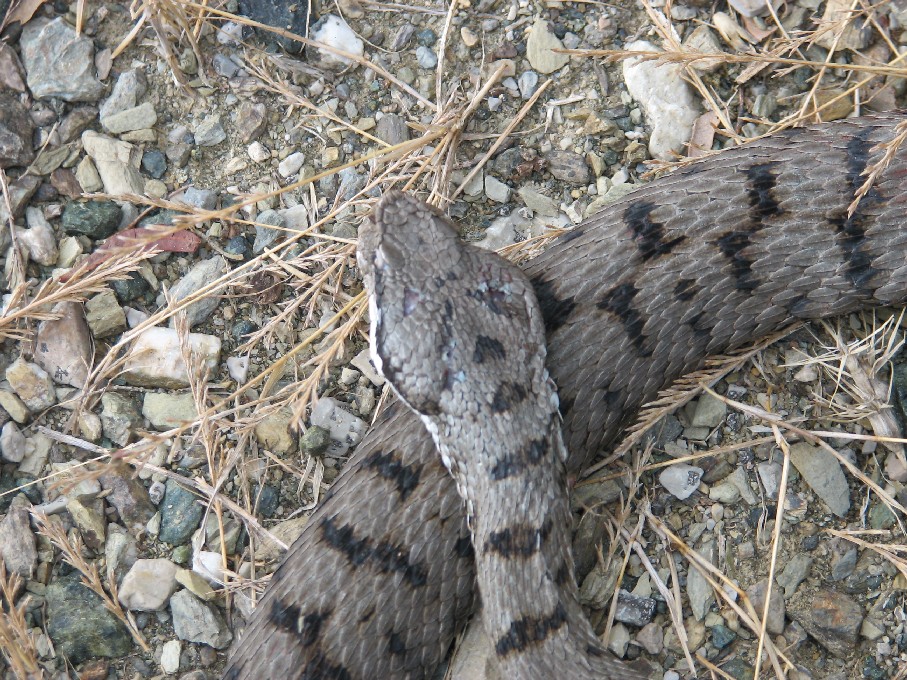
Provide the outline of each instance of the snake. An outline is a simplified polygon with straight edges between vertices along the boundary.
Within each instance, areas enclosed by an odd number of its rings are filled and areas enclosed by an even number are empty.
[[[566,481],[616,439],[638,409],[679,377],[700,368],[707,356],[734,350],[792,324],[907,301],[907,146],[895,144],[906,119],[900,111],[788,129],[688,164],[637,189],[569,231],[520,269],[457,240],[455,224],[411,195],[388,191],[360,230],[359,259],[369,294],[372,357],[401,397],[386,405],[278,568],[230,656],[223,680],[433,678],[481,596],[483,624],[505,678],[643,678],[650,672],[613,658],[594,634],[579,605],[570,554],[570,517]]]

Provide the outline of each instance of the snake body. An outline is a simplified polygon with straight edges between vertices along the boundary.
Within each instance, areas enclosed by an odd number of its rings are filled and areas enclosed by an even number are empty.
[[[706,355],[730,350],[800,319],[812,319],[907,301],[907,148],[898,149],[850,214],[866,171],[883,156],[877,145],[891,140],[903,115],[885,114],[788,131],[692,164],[635,191],[568,233],[523,268],[538,298],[547,335],[547,367],[559,389],[568,475],[615,437],[635,409],[676,378],[698,368]],[[429,678],[448,650],[459,623],[473,608],[476,558],[480,564],[483,599],[496,598],[490,629],[497,656],[520,677],[638,677],[592,647],[581,648],[586,638],[569,597],[573,576],[556,568],[569,563],[566,500],[533,500],[550,514],[529,516],[523,536],[513,530],[500,551],[472,546],[461,500],[420,418],[398,402],[383,411],[277,571],[232,657],[224,679]],[[396,234],[420,234],[420,229],[392,229],[400,220],[443,221],[401,194],[389,194],[376,209],[376,221]],[[486,538],[508,527],[494,524],[497,509],[509,523],[522,498],[485,499],[472,497],[476,535]],[[559,592],[543,592],[523,580],[545,568],[550,567]],[[515,478],[547,490],[563,479],[557,465],[548,480],[516,474]],[[462,280],[440,282],[433,294],[442,307],[446,289],[461,296]],[[578,675],[562,673],[565,654],[553,641],[568,644]],[[529,335],[500,344],[517,354]],[[505,376],[497,372],[487,381],[493,395]],[[543,374],[528,366],[517,371],[541,381]],[[538,384],[539,406],[551,396]],[[534,425],[543,429],[552,423],[550,416]],[[403,307],[414,301],[402,290]],[[492,294],[483,304],[502,302]],[[530,467],[524,457],[513,466]]]

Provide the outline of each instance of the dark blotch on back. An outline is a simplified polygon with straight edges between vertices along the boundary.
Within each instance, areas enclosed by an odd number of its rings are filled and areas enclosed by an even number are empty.
[[[776,170],[779,162],[767,162],[750,166],[746,171],[747,179],[746,189],[751,220],[751,225],[754,231],[762,227],[761,221],[767,217],[780,215],[784,212],[780,207],[774,193],[777,182]]]
[[[531,279],[545,323],[547,333],[551,334],[558,330],[569,318],[576,306],[575,298],[571,296],[559,297],[554,289],[554,285],[551,281],[545,280],[539,274]]]
[[[752,270],[754,260],[742,251],[751,245],[750,233],[746,231],[732,230],[721,235],[714,243],[730,263],[731,273],[734,279],[737,290],[752,291],[761,283]]]
[[[681,235],[669,240],[665,240],[666,232],[664,224],[653,220],[651,214],[658,206],[648,201],[641,200],[630,204],[625,210],[623,217],[625,222],[632,232],[634,240],[644,261],[668,254],[679,244],[685,240],[685,236]]]
[[[853,285],[858,288],[865,288],[877,271],[871,265],[871,256],[866,251],[867,242],[866,231],[873,217],[872,209],[887,200],[874,185],[862,197],[852,215],[848,216],[847,206],[842,208],[828,220],[837,229],[839,247],[845,260],[847,276]],[[868,138],[872,130],[868,127],[861,130],[848,141],[847,148],[847,169],[846,176],[851,192],[847,201],[848,205],[856,197],[856,193],[865,181],[863,174],[868,164],[873,144]]]
[[[633,283],[624,283],[616,286],[605,293],[597,304],[598,308],[614,315],[624,327],[627,336],[641,356],[647,356],[652,353],[645,348],[645,338],[643,334],[644,320],[642,316],[633,306],[633,301],[639,291]]]
[[[407,465],[402,463],[394,452],[386,454],[378,449],[370,454],[363,462],[363,466],[376,470],[382,477],[394,483],[402,501],[406,500],[411,493],[418,485],[421,473],[421,467],[416,464]]]
[[[534,439],[529,442],[524,451],[517,454],[504,454],[491,469],[491,479],[497,481],[521,474],[527,467],[536,465],[544,459],[548,450],[547,440],[543,439]]]
[[[499,361],[506,358],[506,351],[503,344],[498,340],[485,335],[479,334],[477,337],[473,357],[475,363],[481,364],[490,359]]]
[[[487,552],[492,552],[506,558],[519,557],[529,557],[538,552],[552,529],[550,521],[545,521],[540,529],[529,525],[516,525],[502,530],[489,533],[483,549]]]
[[[299,633],[299,624],[301,613],[299,606],[291,604],[283,603],[279,599],[275,599],[272,603],[268,618],[273,625],[278,628],[289,632],[295,635]]]
[[[388,637],[388,650],[393,655],[401,655],[406,653],[406,645],[402,636],[393,630]]]
[[[423,564],[410,562],[407,558],[407,552],[401,547],[386,541],[376,541],[366,537],[358,538],[350,525],[336,526],[332,518],[324,518],[321,523],[321,531],[326,543],[344,554],[352,565],[359,567],[367,564],[383,572],[399,573],[412,586],[417,587],[424,586],[427,580],[426,569]]]
[[[563,605],[558,603],[551,615],[543,617],[525,616],[511,623],[510,630],[495,643],[495,651],[498,657],[504,657],[514,652],[520,652],[532,645],[545,641],[551,633],[557,631],[566,623],[567,615]]]
[[[507,411],[524,400],[527,395],[527,390],[521,385],[517,383],[509,381],[501,382],[492,398],[491,408],[493,413],[501,414]]]

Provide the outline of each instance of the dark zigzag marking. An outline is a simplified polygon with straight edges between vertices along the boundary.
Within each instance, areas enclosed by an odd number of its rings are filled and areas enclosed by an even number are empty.
[[[652,220],[651,213],[659,206],[648,201],[637,201],[628,205],[623,214],[624,221],[633,233],[633,238],[644,262],[670,253],[676,246],[684,241],[687,237],[681,235],[666,241],[666,231],[663,223]]]
[[[553,611],[549,616],[541,617],[526,616],[512,622],[509,631],[500,638],[495,645],[495,651],[498,657],[504,657],[515,652],[520,652],[532,645],[544,642],[551,634],[564,626],[567,620],[567,614],[562,604],[558,603]]]
[[[838,244],[845,262],[847,277],[856,288],[865,288],[877,271],[871,265],[871,255],[866,252],[867,239],[866,234],[868,223],[872,216],[868,211],[887,200],[874,185],[860,200],[853,214],[848,217],[846,206],[828,220],[838,231]],[[848,141],[847,148],[847,166],[846,179],[851,190],[849,204],[856,196],[857,191],[865,181],[863,174],[868,165],[872,144],[868,139],[872,129],[867,127],[861,130]]]
[[[526,451],[515,454],[505,454],[499,458],[490,471],[491,478],[496,481],[519,475],[530,466],[534,466],[544,460],[548,452],[547,439],[536,439],[529,442]]]
[[[628,338],[641,356],[649,356],[652,352],[645,347],[645,338],[643,334],[643,329],[645,322],[641,314],[633,306],[634,299],[639,291],[632,282],[618,285],[606,292],[596,306],[600,309],[613,314],[623,326]]]
[[[336,527],[332,518],[324,518],[321,523],[321,533],[328,545],[343,553],[352,565],[359,567],[367,564],[383,572],[399,573],[411,585],[415,587],[425,586],[427,579],[427,572],[424,564],[408,562],[406,551],[401,547],[385,541],[374,541],[369,538],[357,538],[353,527],[346,525]]]
[[[677,299],[679,301],[685,302],[691,300],[701,289],[701,288],[694,279],[680,279],[677,283],[674,289],[674,295]]]
[[[554,290],[554,285],[551,281],[545,280],[539,274],[530,279],[536,293],[537,300],[541,309],[547,332],[550,335],[559,329],[569,318],[576,307],[575,297],[571,296],[560,298]]]
[[[774,194],[777,182],[776,161],[749,166],[745,171],[747,177],[746,186],[746,193],[749,206],[748,213],[748,220],[738,228],[723,233],[714,243],[729,262],[736,289],[743,291],[752,291],[760,285],[761,281],[752,268],[755,260],[744,251],[752,244],[752,236],[764,228],[766,219],[783,213]]]
[[[395,452],[386,454],[379,450],[370,454],[363,462],[363,466],[376,470],[381,477],[390,481],[395,485],[401,500],[405,501],[412,492],[418,485],[422,470],[421,466],[415,463],[409,465],[402,463]]]

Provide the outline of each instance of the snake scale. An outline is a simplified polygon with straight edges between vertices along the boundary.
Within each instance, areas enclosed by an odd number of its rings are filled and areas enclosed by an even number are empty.
[[[904,114],[890,113],[791,130],[700,160],[638,189],[567,233],[523,268],[537,296],[547,337],[547,368],[558,387],[568,475],[614,439],[638,407],[679,376],[697,369],[707,355],[733,349],[794,322],[907,301],[907,148],[901,147],[849,215],[865,172],[883,155],[877,145],[891,140]],[[494,613],[483,620],[509,678],[639,678],[641,673],[603,655],[576,603],[569,561],[569,512],[563,495],[527,501],[526,484],[548,489],[564,480],[564,467],[536,465],[542,458],[557,459],[557,445],[525,448],[524,443],[540,440],[555,418],[543,418],[505,453],[465,472],[454,483],[422,421],[397,401],[384,409],[276,572],[231,658],[224,680],[429,678],[444,658],[462,620],[473,610],[478,561],[482,594]],[[468,362],[509,353],[526,360],[523,367],[483,373],[492,395],[483,408],[506,419],[510,408],[527,399],[553,414],[544,373],[534,362],[531,329],[515,336],[478,338],[461,358]],[[445,220],[414,199],[392,192],[380,201],[373,219],[382,234],[394,234],[380,251],[393,264],[399,248],[427,259],[454,247]],[[531,295],[514,276],[479,268],[485,274],[470,288],[458,275],[431,283],[440,320],[457,316],[444,310],[444,292],[472,298],[485,312],[505,309],[537,328],[541,321],[513,301]],[[517,480],[523,485],[520,496],[494,500],[469,495],[477,538],[475,551],[456,484],[475,474]],[[391,382],[404,382],[406,397],[443,430],[445,415],[427,375],[414,376],[390,360]],[[419,289],[395,289],[387,282],[405,317],[426,304]],[[529,513],[522,525],[501,526],[486,517],[489,504],[509,517],[519,508]],[[522,396],[517,376],[536,380],[539,396]],[[366,228],[361,247],[375,262],[376,236]],[[384,348],[379,357],[400,356],[400,349]],[[460,378],[446,374],[443,384],[452,389]],[[527,583],[541,568],[546,583]],[[471,251],[459,249],[455,258],[472,259]],[[428,337],[414,337],[414,345],[430,343]]]

